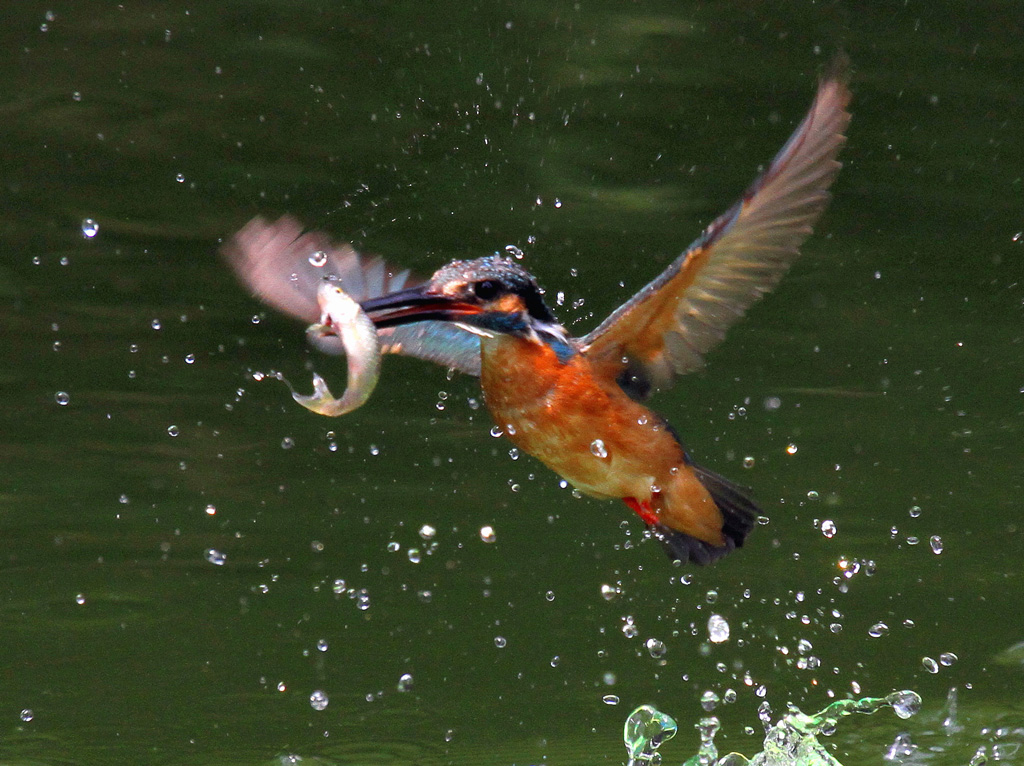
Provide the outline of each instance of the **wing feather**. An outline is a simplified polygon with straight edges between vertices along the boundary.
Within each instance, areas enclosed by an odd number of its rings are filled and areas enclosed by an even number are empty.
[[[309,324],[318,322],[320,314],[316,291],[324,278],[337,280],[349,295],[360,302],[417,284],[423,280],[413,279],[408,270],[395,270],[380,258],[360,256],[349,244],[336,244],[321,232],[305,232],[295,219],[285,216],[272,223],[258,216],[244,226],[222,248],[222,253],[239,278],[255,297],[277,310]],[[408,355],[474,375],[480,375],[480,338],[457,326],[442,322],[422,322],[415,324],[378,330],[382,352]],[[328,336],[314,340],[319,350],[341,355],[344,350],[339,338]]]
[[[741,199],[708,226],[702,235],[667,269],[611,315],[597,328],[579,341],[583,352],[597,365],[620,380],[626,390],[638,396],[671,383],[673,377],[702,367],[704,354],[720,342],[751,305],[772,289],[798,257],[798,250],[830,199],[828,189],[842,165],[836,160],[850,116],[846,109],[850,99],[843,64],[839,61],[821,82],[811,109],[764,173],[749,187]]]

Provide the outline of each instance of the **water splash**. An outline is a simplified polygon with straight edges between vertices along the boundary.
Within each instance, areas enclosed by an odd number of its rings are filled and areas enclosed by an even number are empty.
[[[713,739],[721,725],[715,716],[702,718],[696,725],[701,741],[698,753],[685,761],[684,766],[842,766],[817,740],[818,735],[829,736],[835,732],[839,719],[856,713],[871,714],[889,706],[900,719],[910,718],[920,710],[921,698],[914,691],[895,691],[882,698],[869,697],[836,701],[815,715],[805,715],[791,704],[788,714],[766,729],[763,751],[749,759],[738,753],[730,753],[720,759]],[[648,704],[634,710],[625,723],[624,742],[629,754],[628,766],[658,765],[661,760],[658,747],[677,733],[677,725],[673,719]]]
[[[662,744],[676,735],[678,726],[672,718],[649,705],[643,705],[632,712],[625,724],[623,734],[624,743],[629,754],[628,766],[641,766],[645,764],[656,766],[662,760],[657,750]]]

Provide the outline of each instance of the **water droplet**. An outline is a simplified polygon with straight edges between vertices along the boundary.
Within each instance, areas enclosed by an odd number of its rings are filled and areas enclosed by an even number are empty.
[[[937,662],[933,659],[926,656],[922,658],[922,667],[928,672],[936,675],[939,671],[939,666]]]
[[[590,445],[590,450],[593,455],[604,460],[608,457],[608,452],[604,442],[600,439],[595,439]]]
[[[917,518],[921,515],[922,511],[920,506],[915,505],[909,509],[908,513],[911,518]]]
[[[401,545],[396,541],[389,541],[386,546],[386,550],[391,553],[399,552]]]
[[[742,463],[743,467],[749,469],[755,466],[755,458],[751,456],[747,456],[743,458]]]
[[[503,436],[503,430],[499,426],[495,425],[490,429],[490,436],[497,438]]]
[[[170,425],[167,429],[168,435],[172,437],[177,437],[180,433],[180,429],[175,425]]]
[[[86,598],[84,594],[78,593],[75,597],[76,604],[80,605],[84,605],[86,602]]]
[[[837,531],[837,528],[834,522],[830,520],[825,520],[821,522],[820,527],[822,533],[825,537],[830,539],[834,537]]]
[[[507,643],[506,639],[502,636],[498,636],[494,638],[494,644],[497,648],[502,649],[506,647]]]
[[[602,598],[607,601],[612,601],[621,594],[621,588],[607,584],[601,584],[600,590]]]
[[[219,551],[213,548],[209,548],[204,551],[204,556],[207,561],[215,565],[221,566],[226,563],[226,555]]]
[[[328,254],[321,249],[310,254],[307,261],[316,268],[322,268],[328,263]]]
[[[332,585],[332,589],[335,594],[339,595],[344,594],[347,589],[347,582],[343,579],[335,579]]]
[[[730,634],[730,627],[728,621],[720,615],[714,614],[708,620],[707,627],[709,636],[709,640],[713,643],[723,643],[729,640]]]
[[[397,690],[404,693],[410,691],[413,685],[414,680],[411,674],[406,673],[401,676],[397,684]]]
[[[315,690],[309,696],[310,706],[315,710],[320,711],[325,710],[329,703],[329,699],[326,693],[321,690]]]
[[[549,665],[553,668],[557,668],[560,662],[560,657],[557,655],[551,658]]]
[[[554,591],[550,590],[548,590],[545,595],[545,599],[549,602],[553,602],[555,599],[555,595]]]
[[[608,686],[612,686],[616,684],[617,680],[616,674],[612,671],[607,671],[603,674],[602,679],[604,685]],[[604,656],[604,652],[599,652],[599,656]]]
[[[216,507],[212,504],[207,504],[205,511],[207,515],[212,516],[216,514]]]
[[[937,555],[942,553],[944,549],[944,545],[941,537],[937,535],[930,536],[929,543],[932,551]]]
[[[430,603],[432,600],[432,590],[424,589],[417,592],[417,597],[421,603]]]
[[[184,358],[185,363],[190,365],[195,363],[196,359],[195,355],[189,352]]]
[[[321,652],[327,652],[329,648],[329,642],[325,639],[319,639],[316,644],[317,650]]]
[[[422,558],[421,551],[417,548],[408,548],[407,554],[408,560],[412,563],[417,564],[421,562]]]
[[[650,638],[644,643],[651,657],[657,659],[664,657],[667,652],[666,646],[661,640],[654,638]]]
[[[871,626],[868,631],[869,636],[876,638],[886,636],[889,631],[889,627],[883,622],[878,622]]]
[[[635,625],[633,616],[627,616],[622,618],[623,624],[621,629],[624,635],[628,638],[635,638],[638,634],[638,627]]]
[[[90,218],[86,218],[81,223],[81,233],[84,238],[89,239],[96,237],[99,231],[99,226],[96,221]]]
[[[34,717],[34,712],[30,709],[27,708],[20,711],[20,720],[27,723],[32,721]]]
[[[919,695],[912,691],[904,690],[887,695],[886,700],[892,707],[896,715],[902,719],[907,719],[915,715],[919,712],[921,705],[921,699]]]
[[[361,611],[367,611],[370,607],[370,597],[367,589],[363,588],[351,594],[355,600],[357,609]]]
[[[280,445],[282,449],[290,449],[295,446],[294,438],[290,437],[284,437],[282,440]]]
[[[70,397],[68,393],[63,391],[58,391],[55,395],[55,400],[58,405],[63,406],[68,405],[70,401]]]
[[[620,701],[619,696],[609,694],[602,697],[602,701],[606,704],[611,706],[618,705]]]
[[[380,448],[375,445],[370,445],[369,451],[371,456],[378,456],[380,453]]]
[[[523,259],[524,255],[523,251],[515,245],[509,244],[504,247],[505,252],[512,256],[516,259],[519,260]]]
[[[186,179],[184,174],[182,173],[177,173],[175,177],[176,182],[180,183],[184,183]]]
[[[702,694],[700,702],[701,706],[706,712],[710,712],[715,709],[721,700],[718,694],[711,690],[707,690]]]
[[[796,454],[798,450],[797,444],[791,443],[787,445],[786,450],[787,454],[792,455]]]
[[[951,652],[948,652],[940,654],[939,659],[940,664],[947,667],[953,665],[958,659],[957,655]]]
[[[419,532],[419,536],[424,540],[431,540],[435,537],[436,533],[436,529],[432,526],[428,524],[421,525]]]
[[[479,534],[481,540],[486,543],[494,543],[496,540],[496,533],[493,527],[489,525],[480,527]]]

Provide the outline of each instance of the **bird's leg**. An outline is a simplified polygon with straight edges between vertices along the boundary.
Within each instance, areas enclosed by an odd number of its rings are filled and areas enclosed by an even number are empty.
[[[651,507],[649,501],[639,501],[633,497],[626,497],[622,499],[628,507],[632,510],[648,525],[656,525],[659,521],[658,517]]]

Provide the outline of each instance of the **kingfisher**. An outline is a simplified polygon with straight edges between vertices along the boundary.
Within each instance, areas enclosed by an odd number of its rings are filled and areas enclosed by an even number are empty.
[[[704,357],[752,305],[781,280],[830,199],[829,189],[841,166],[837,159],[850,117],[845,68],[839,64],[821,78],[811,108],[780,151],[732,207],[719,217],[667,268],[584,337],[572,337],[547,304],[536,279],[511,258],[497,255],[448,263],[424,280],[303,227],[293,218],[253,219],[222,247],[226,259],[255,296],[276,309],[312,325],[321,317],[316,295],[323,278],[337,281],[374,322],[382,352],[408,355],[479,377],[484,401],[498,428],[521,451],[531,454],[584,493],[595,498],[621,500],[636,513],[674,561],[706,565],[742,546],[761,512],[746,489],[695,462],[667,421],[644,404],[652,393],[665,388],[678,376],[702,367]],[[310,332],[310,341],[326,353],[342,353],[337,335]]]

